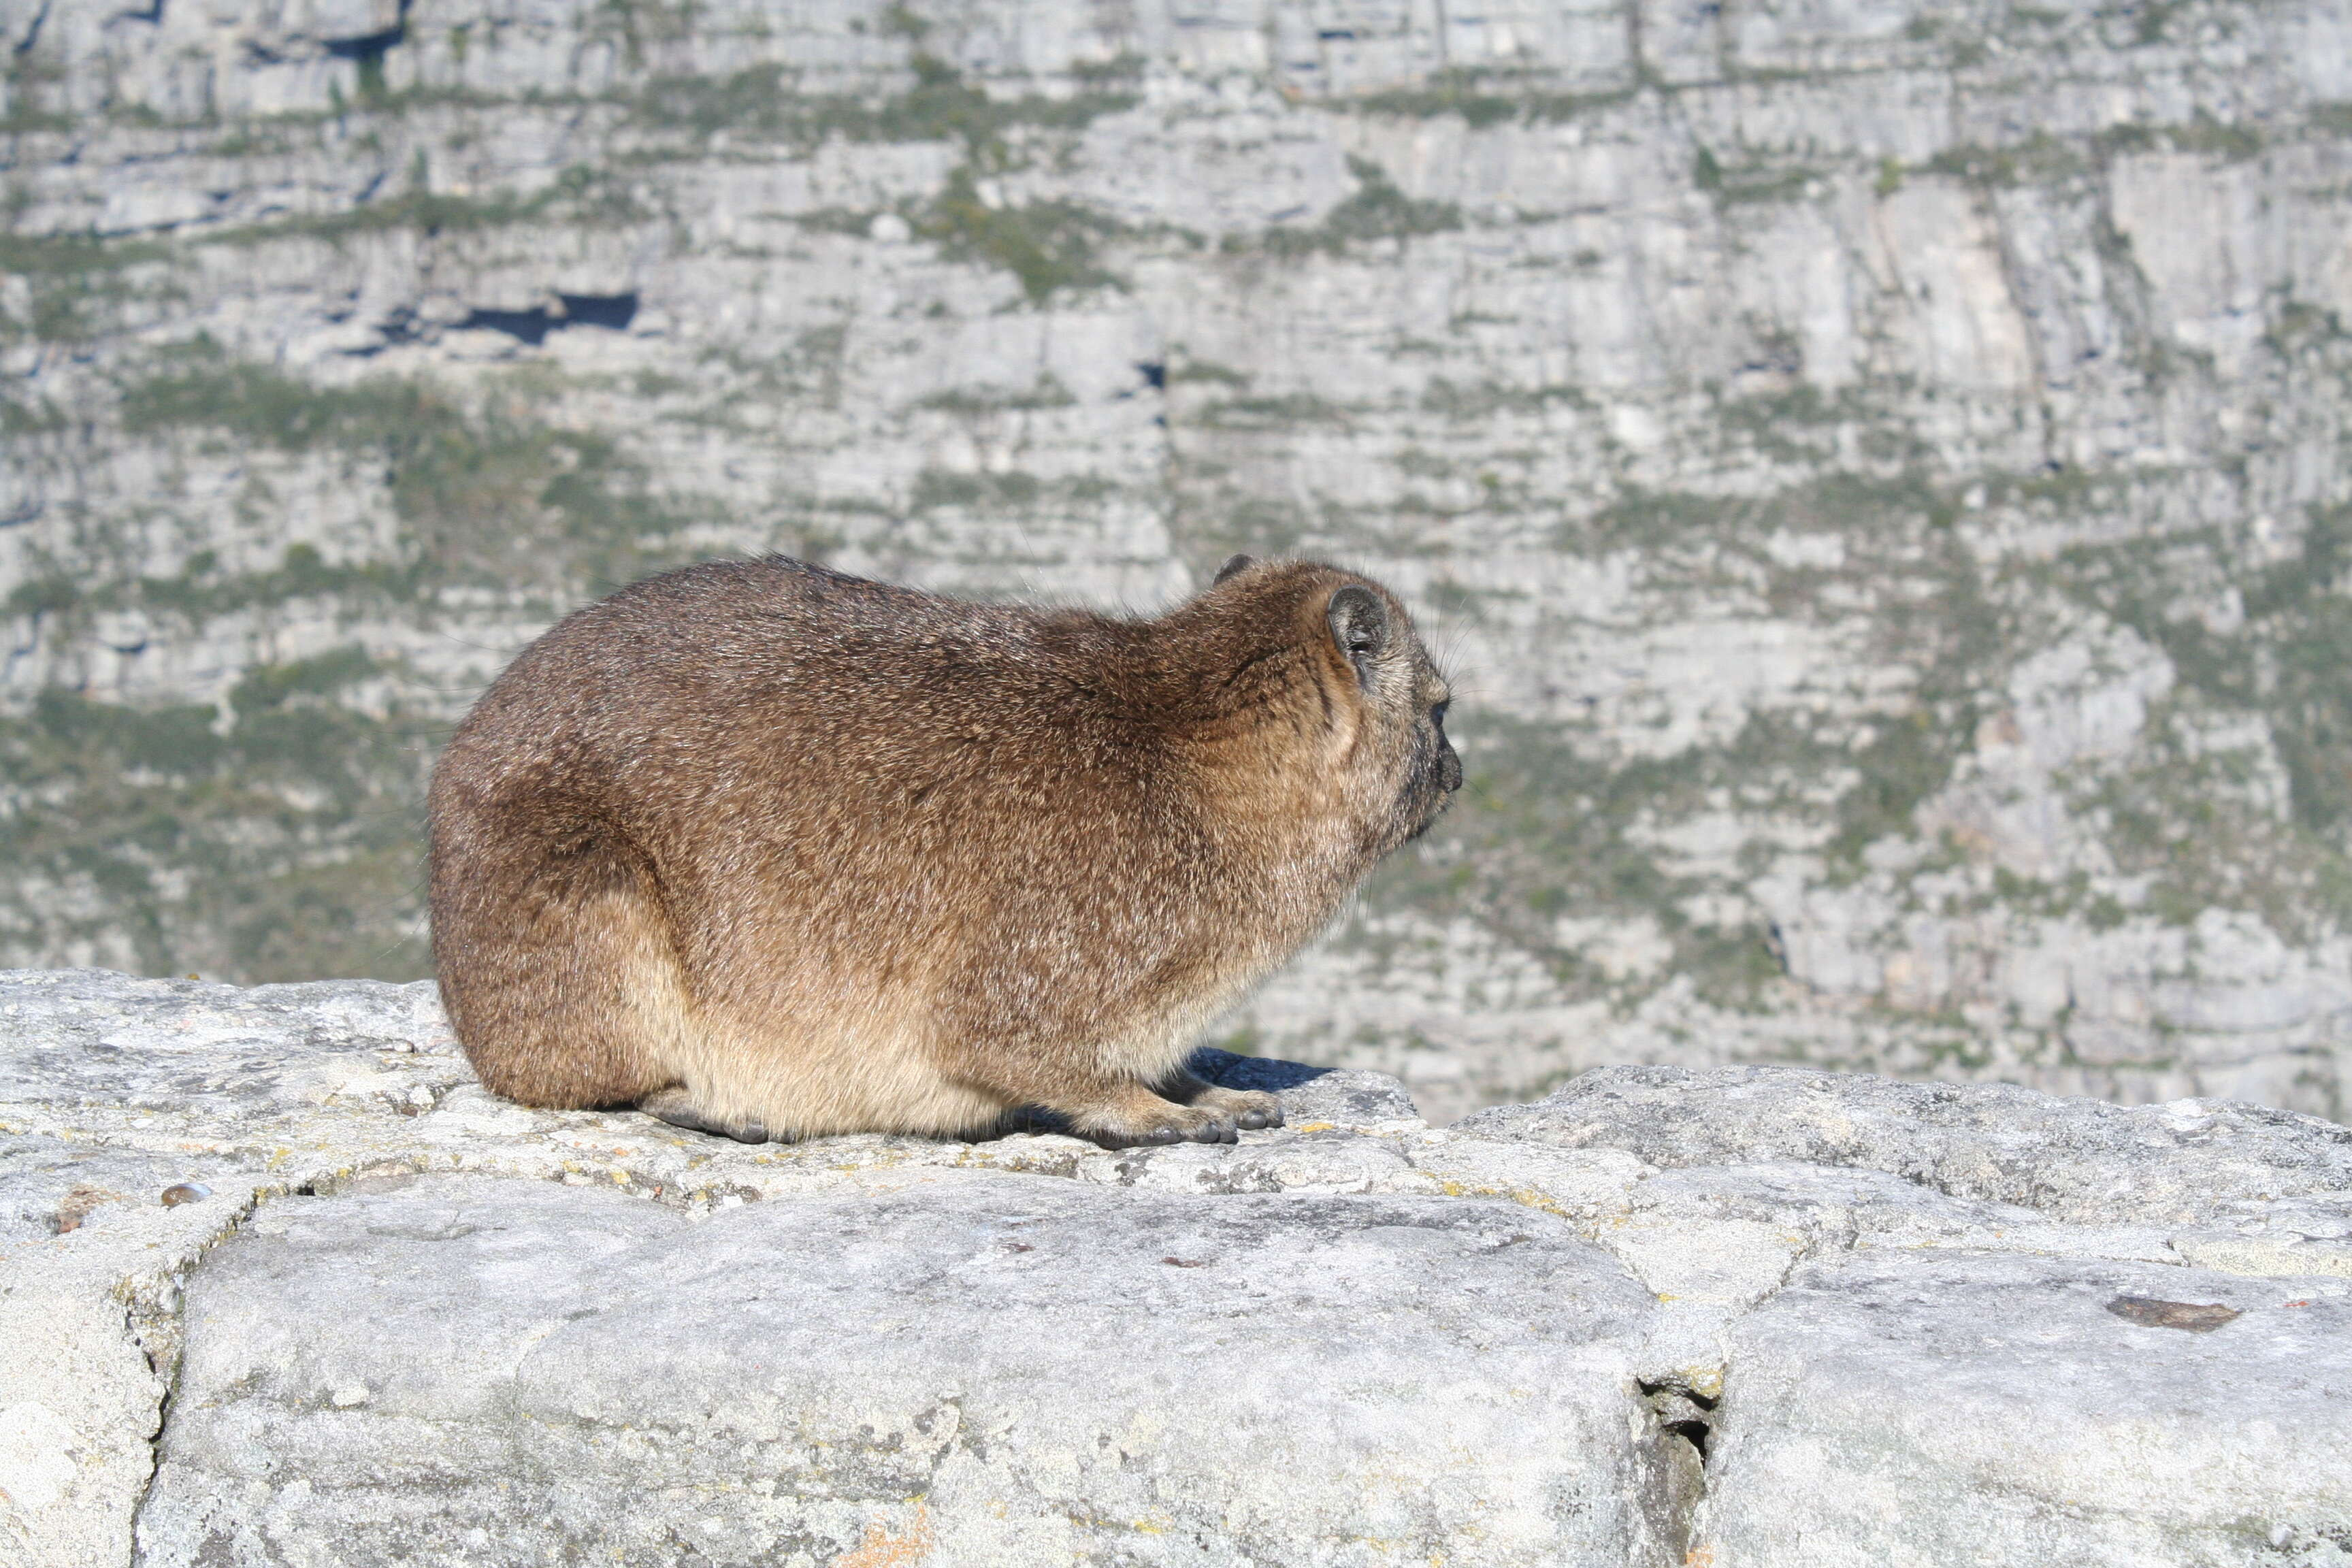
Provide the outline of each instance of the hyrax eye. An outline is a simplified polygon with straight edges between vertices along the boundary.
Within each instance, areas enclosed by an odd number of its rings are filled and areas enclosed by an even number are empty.
[[[1431,717],[1433,723],[1442,727],[1444,722],[1450,709],[1450,699],[1437,701],[1431,710]]]

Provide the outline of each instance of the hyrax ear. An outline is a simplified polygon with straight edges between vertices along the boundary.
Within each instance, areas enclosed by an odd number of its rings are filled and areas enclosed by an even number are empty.
[[[1349,584],[1336,591],[1328,605],[1328,622],[1336,646],[1355,668],[1360,683],[1368,689],[1373,683],[1374,667],[1390,642],[1391,627],[1388,608],[1371,590],[1359,584]]]
[[[1213,578],[1213,585],[1223,583],[1256,564],[1256,558],[1245,553],[1236,553],[1227,559]]]

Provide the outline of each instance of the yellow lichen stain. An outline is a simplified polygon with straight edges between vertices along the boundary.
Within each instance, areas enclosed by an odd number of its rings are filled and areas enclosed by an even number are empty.
[[[894,1535],[878,1523],[869,1523],[861,1545],[835,1560],[834,1568],[916,1568],[930,1552],[934,1542],[926,1503],[918,1500],[912,1526],[905,1535]]]
[[[1296,1132],[1305,1133],[1333,1130],[1337,1124],[1325,1121],[1318,1121],[1300,1124],[1290,1130]]]
[[[1451,1197],[1499,1197],[1564,1219],[1572,1218],[1566,1210],[1546,1195],[1530,1189],[1509,1189],[1441,1178],[1440,1184],[1442,1194]]]
[[[1563,1207],[1541,1193],[1528,1189],[1514,1189],[1507,1194],[1515,1203],[1566,1219],[1570,1217]]]
[[[1715,1559],[1714,1549],[1708,1545],[1702,1544],[1692,1548],[1686,1552],[1684,1568],[1714,1568]]]

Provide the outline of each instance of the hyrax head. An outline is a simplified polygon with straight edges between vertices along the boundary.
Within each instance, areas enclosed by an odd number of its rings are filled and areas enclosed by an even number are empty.
[[[1247,555],[1234,555],[1217,573],[1216,585],[1255,573],[1301,572],[1296,614],[1313,623],[1301,629],[1321,657],[1324,695],[1345,716],[1345,773],[1361,787],[1359,818],[1370,854],[1383,855],[1427,830],[1463,784],[1463,767],[1444,730],[1452,690],[1423,646],[1404,606],[1381,585],[1351,574],[1300,563],[1262,563]]]

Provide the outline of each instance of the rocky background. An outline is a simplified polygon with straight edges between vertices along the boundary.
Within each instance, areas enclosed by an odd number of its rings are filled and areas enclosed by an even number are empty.
[[[563,610],[650,569],[716,552],[780,550],[954,591],[1158,607],[1237,549],[1326,554],[1377,573],[1419,604],[1460,681],[1466,799],[1331,938],[1230,1026],[1234,1047],[1398,1071],[1438,1120],[1606,1061],[1785,1060],[2147,1099],[2216,1093],[2352,1116],[2352,621],[2346,315],[2352,300],[2352,13],[2336,0],[2051,4],[1074,0],[875,5],[853,0],[0,0],[0,961],[268,979],[425,973],[417,850],[422,785],[436,740],[509,655]]]

